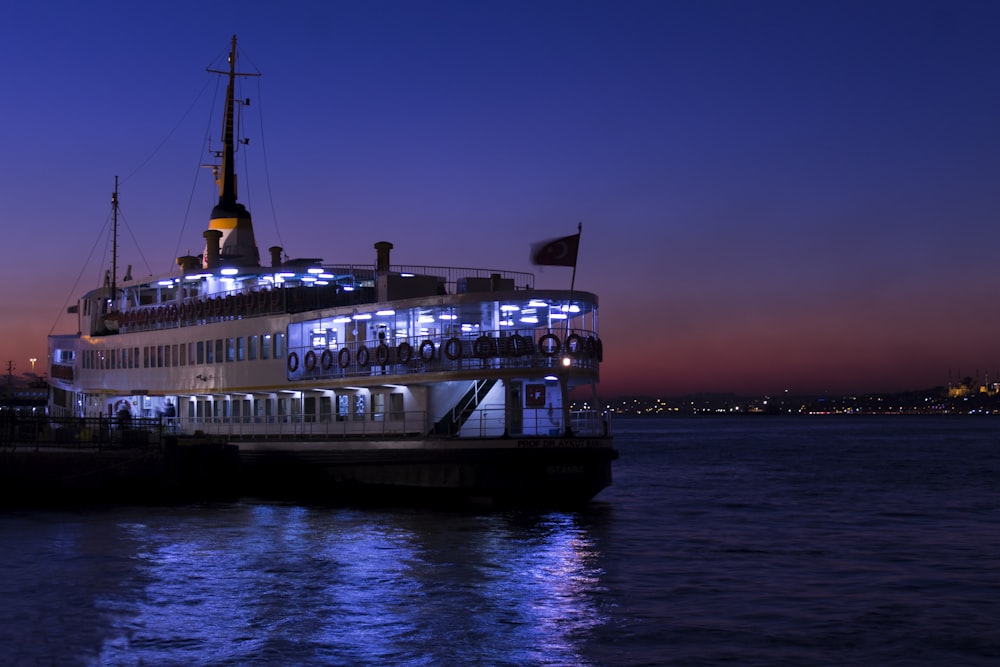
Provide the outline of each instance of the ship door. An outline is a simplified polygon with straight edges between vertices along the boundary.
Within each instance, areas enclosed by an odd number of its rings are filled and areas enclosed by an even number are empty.
[[[516,435],[523,433],[523,415],[522,386],[522,382],[511,382],[509,386],[507,411],[508,413],[508,434]]]

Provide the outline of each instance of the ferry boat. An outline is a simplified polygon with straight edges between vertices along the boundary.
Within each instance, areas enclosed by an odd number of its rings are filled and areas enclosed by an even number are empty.
[[[239,447],[240,473],[248,494],[297,495],[321,498],[397,498],[401,495],[498,504],[577,504],[586,502],[611,483],[614,449],[608,414],[599,409],[597,388],[604,347],[598,333],[598,298],[594,293],[534,288],[534,274],[505,270],[392,265],[392,242],[375,241],[371,260],[346,264],[326,263],[316,258],[288,259],[282,247],[269,247],[269,265],[262,265],[249,210],[236,199],[234,95],[237,50],[233,36],[228,65],[222,148],[215,175],[220,195],[210,217],[202,256],[179,256],[172,274],[118,282],[115,270],[69,309],[78,316],[78,333],[49,336],[50,417],[106,417],[112,425],[158,417],[182,441],[187,436],[216,437]],[[542,262],[566,265],[567,252],[575,254],[580,232],[543,248]],[[571,409],[570,395],[584,395],[586,409]]]

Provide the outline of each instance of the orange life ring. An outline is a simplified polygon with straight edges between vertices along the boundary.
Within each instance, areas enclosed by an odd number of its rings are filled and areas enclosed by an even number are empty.
[[[314,350],[310,350],[306,352],[304,359],[305,369],[308,371],[312,371],[315,367],[317,359]]]
[[[397,359],[400,364],[408,364],[412,357],[412,347],[408,342],[404,341],[396,347]]]
[[[333,363],[333,355],[330,349],[325,349],[321,356],[321,366],[323,370],[329,370]]]
[[[538,339],[538,346],[543,355],[551,357],[557,355],[561,348],[561,344],[557,336],[549,332]]]
[[[376,361],[379,365],[384,366],[388,363],[389,357],[389,348],[384,342],[379,344],[377,348],[375,353]]]
[[[462,355],[462,344],[459,338],[453,337],[447,340],[444,346],[444,355],[450,360],[454,361],[460,359]]]
[[[338,356],[338,364],[341,369],[346,369],[350,365],[351,359],[351,353],[348,348],[344,347],[339,351]]]
[[[369,349],[363,345],[357,349],[357,362],[359,366],[364,367],[368,366],[369,360]]]
[[[288,356],[287,364],[287,368],[290,373],[293,373],[297,371],[299,364],[299,360],[298,356],[296,352],[291,352]]]
[[[485,359],[491,355],[493,348],[493,342],[491,338],[485,334],[478,337],[473,344],[473,352],[475,356],[481,359]]]
[[[420,358],[425,364],[433,360],[435,355],[435,347],[433,341],[426,339],[420,344],[419,353]]]

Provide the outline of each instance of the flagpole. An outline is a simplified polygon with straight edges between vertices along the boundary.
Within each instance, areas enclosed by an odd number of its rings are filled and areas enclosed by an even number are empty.
[[[571,424],[571,407],[569,399],[569,392],[568,381],[564,374],[560,373],[560,383],[564,429],[564,434],[567,438],[573,436],[573,432]],[[574,258],[568,301],[567,316],[565,322],[565,329],[563,337],[564,341],[568,339],[570,332],[570,321],[572,317],[573,294],[575,285],[575,278],[579,253],[579,243],[582,238],[582,222],[578,222],[578,227],[577,252]],[[563,354],[569,354],[568,348]]]
[[[572,298],[572,293],[574,289],[577,264],[578,256],[578,249],[577,254],[574,260],[572,275],[571,280],[570,294],[570,298]],[[578,243],[577,247],[579,250],[579,242],[582,238],[582,222],[578,222]]]

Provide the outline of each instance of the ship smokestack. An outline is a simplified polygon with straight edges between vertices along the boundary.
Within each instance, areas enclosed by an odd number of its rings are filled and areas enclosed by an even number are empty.
[[[373,244],[377,254],[376,267],[377,297],[379,301],[383,301],[388,300],[388,291],[390,259],[390,252],[393,247],[393,243],[382,241]]]
[[[374,244],[374,247],[377,253],[377,258],[376,269],[380,274],[389,272],[390,260],[390,252],[393,248],[393,243],[382,241]]]
[[[214,229],[209,229],[202,233],[206,241],[206,249],[203,267],[207,269],[214,269],[219,265],[220,251],[220,241],[223,235],[221,231]]]
[[[272,267],[279,267],[282,263],[281,257],[283,250],[283,248],[279,246],[273,246],[268,249],[270,253],[271,259],[271,263]]]

